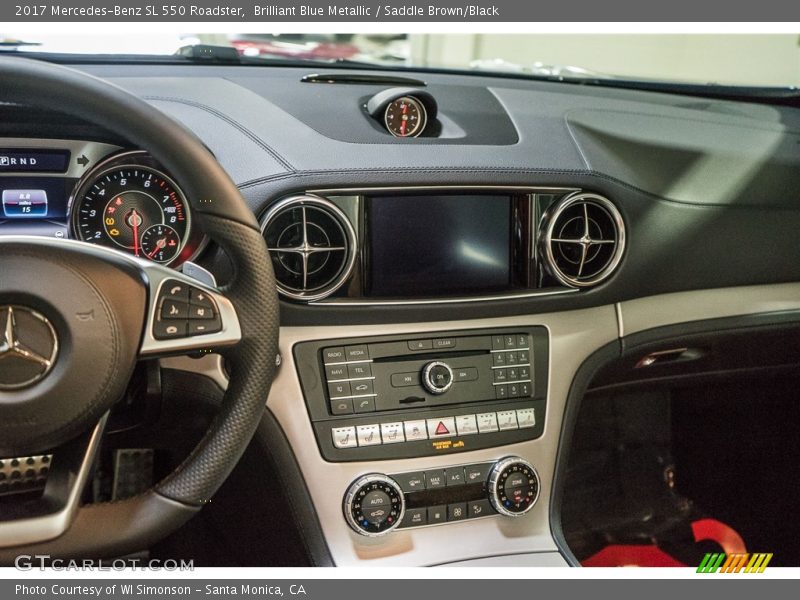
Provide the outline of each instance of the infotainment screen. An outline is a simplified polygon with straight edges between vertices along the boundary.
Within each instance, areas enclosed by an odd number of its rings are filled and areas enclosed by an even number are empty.
[[[423,196],[379,196],[366,198],[366,223],[368,242],[367,268],[368,294],[372,296],[407,298],[481,294],[489,292],[507,290],[511,282],[511,197],[496,195],[427,195]]]

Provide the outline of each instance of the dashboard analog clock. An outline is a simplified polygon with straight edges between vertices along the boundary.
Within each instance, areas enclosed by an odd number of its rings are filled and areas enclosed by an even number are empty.
[[[417,137],[424,131],[427,121],[427,116],[425,107],[419,100],[411,96],[403,96],[392,101],[386,106],[384,119],[386,127],[390,133],[396,137]]]
[[[75,235],[81,240],[122,250],[135,256],[170,265],[192,253],[190,241],[191,217],[188,203],[183,193],[173,180],[146,160],[142,160],[142,153],[126,153],[100,165],[80,183],[72,202],[72,224]]]

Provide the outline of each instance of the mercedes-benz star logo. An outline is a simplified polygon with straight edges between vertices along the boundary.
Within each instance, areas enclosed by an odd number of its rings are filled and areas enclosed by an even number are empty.
[[[15,305],[0,305],[0,390],[10,390],[23,388],[35,384],[46,376],[54,365],[58,350],[58,339],[52,324],[41,314],[31,309]]]

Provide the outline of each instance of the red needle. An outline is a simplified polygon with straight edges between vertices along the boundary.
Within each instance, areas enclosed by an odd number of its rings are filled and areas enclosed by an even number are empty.
[[[166,238],[162,238],[156,242],[156,247],[153,251],[152,253],[148,254],[148,258],[153,259],[155,255],[159,250],[163,249],[166,245]]]
[[[401,135],[405,135],[406,131],[407,121],[402,121],[401,126]]]
[[[141,219],[135,209],[131,211],[128,217],[128,224],[132,227],[133,231],[134,243],[134,253],[137,258],[140,254],[139,247],[139,227]]]

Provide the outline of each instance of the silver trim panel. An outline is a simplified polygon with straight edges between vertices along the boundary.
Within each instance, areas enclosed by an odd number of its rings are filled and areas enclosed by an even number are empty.
[[[50,514],[34,517],[0,522],[0,547],[10,547],[43,542],[53,539],[63,534],[70,526],[78,506],[81,495],[93,463],[95,455],[100,443],[108,414],[105,414],[95,427],[91,436],[77,475],[72,483],[64,506],[55,512]]]

